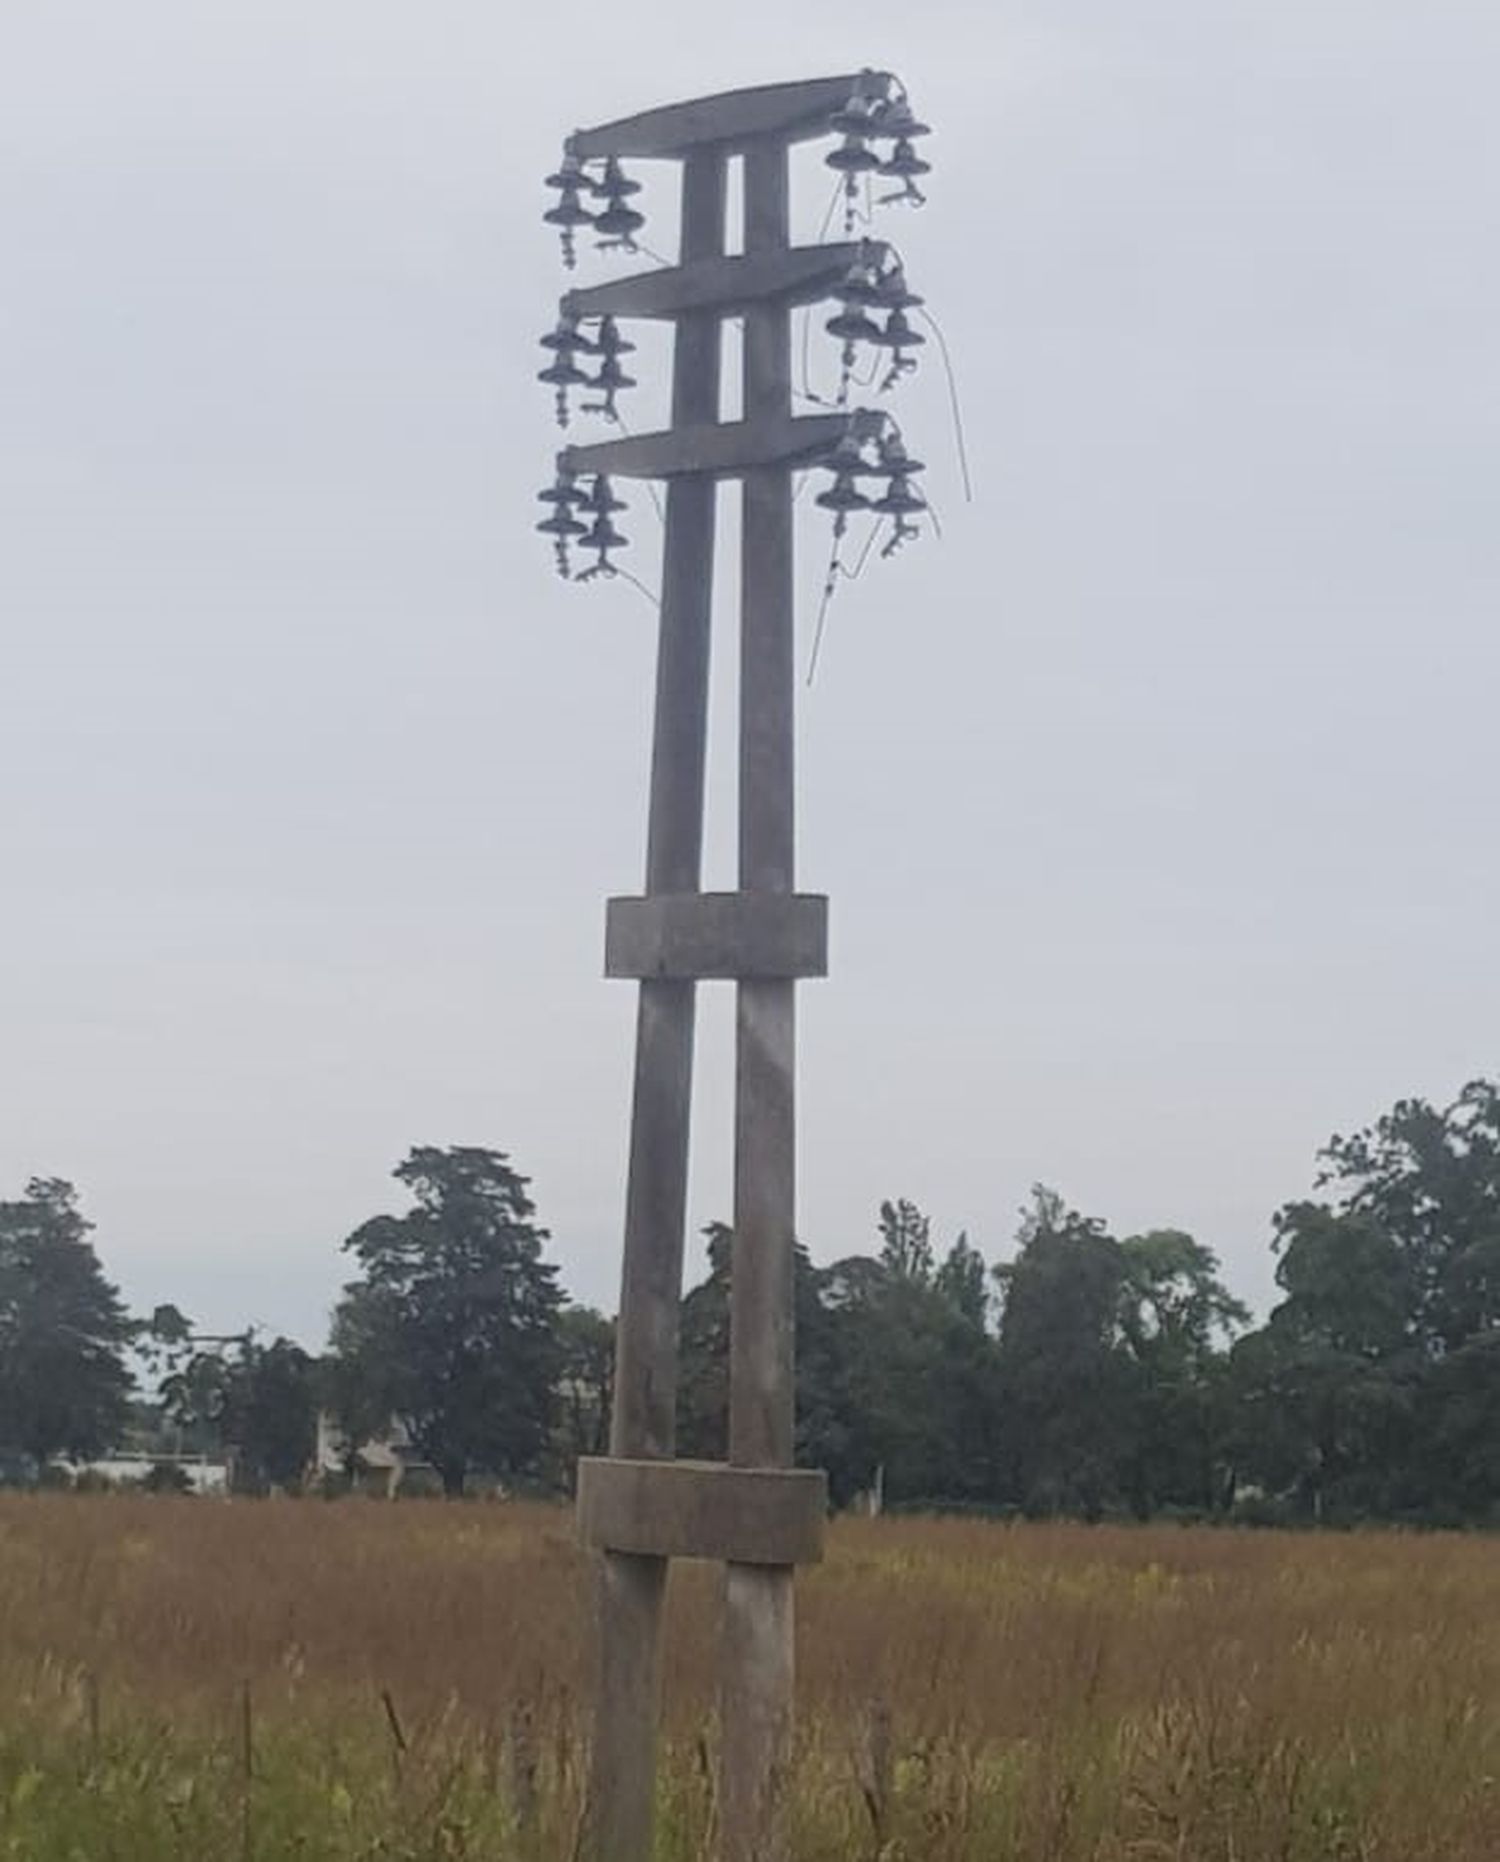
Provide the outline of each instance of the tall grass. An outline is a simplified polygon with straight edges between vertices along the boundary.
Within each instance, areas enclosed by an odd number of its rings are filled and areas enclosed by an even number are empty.
[[[799,1858],[955,1862],[1187,1859],[1191,1862],[1490,1862],[1500,1851],[1500,1546],[1480,1537],[1252,1533],[890,1520],[836,1524],[828,1561],[802,1581],[795,1826]],[[215,1502],[56,1496],[0,1501],[0,1854],[34,1862],[558,1856],[569,1854],[583,1786],[591,1585],[565,1513],[541,1507]],[[675,1862],[713,1853],[715,1573],[683,1566],[672,1577],[660,1853]]]

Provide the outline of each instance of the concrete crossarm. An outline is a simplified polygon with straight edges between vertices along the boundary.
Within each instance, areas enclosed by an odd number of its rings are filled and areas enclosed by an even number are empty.
[[[827,1477],[819,1471],[744,1468],[700,1461],[586,1458],[578,1462],[577,1525],[583,1543],[607,1551],[785,1567],[821,1560],[827,1505]]]
[[[612,156],[626,158],[680,158],[707,146],[731,153],[765,137],[795,142],[828,133],[829,119],[854,93],[881,100],[889,96],[895,82],[889,73],[865,71],[857,74],[751,88],[657,108],[594,128],[576,131],[567,141],[568,152],[584,160]]]
[[[563,316],[580,319],[604,316],[669,319],[701,311],[738,316],[752,303],[778,300],[795,306],[827,299],[853,265],[883,265],[891,249],[884,241],[867,240],[789,249],[782,252],[715,258],[638,274],[567,293],[560,302]]]
[[[826,976],[828,901],[823,895],[761,892],[701,893],[614,898],[608,902],[605,973],[612,978],[693,980],[710,979],[789,979]]]
[[[686,427],[563,449],[558,456],[559,469],[574,476],[599,473],[626,478],[671,478],[693,474],[735,478],[758,467],[801,467],[827,455],[847,433],[863,438],[877,436],[888,418],[882,413],[856,410],[846,413],[764,419]]]

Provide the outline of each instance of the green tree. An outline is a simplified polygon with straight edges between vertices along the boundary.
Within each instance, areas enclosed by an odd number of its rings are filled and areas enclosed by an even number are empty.
[[[1318,1187],[1340,1190],[1339,1212],[1367,1223],[1388,1240],[1400,1261],[1414,1303],[1413,1331],[1430,1356],[1453,1350],[1500,1327],[1500,1084],[1478,1079],[1466,1085],[1452,1105],[1439,1109],[1420,1099],[1404,1099],[1368,1129],[1347,1138],[1335,1137],[1324,1150]]]
[[[1123,1347],[1135,1371],[1134,1411],[1125,1463],[1127,1488],[1133,1509],[1144,1518],[1163,1505],[1210,1509],[1226,1499],[1233,1465],[1228,1449],[1227,1346],[1249,1322],[1249,1310],[1223,1286],[1215,1253],[1180,1230],[1155,1230],[1123,1240],[1120,1327]]]
[[[1420,1340],[1419,1287],[1398,1240],[1369,1215],[1303,1200],[1284,1207],[1275,1217],[1276,1281],[1284,1296],[1276,1311],[1276,1323],[1291,1338],[1318,1345],[1357,1360],[1375,1362],[1392,1357]]]
[[[380,1215],[363,1224],[342,1245],[360,1264],[362,1275],[347,1286],[335,1314],[332,1345],[345,1370],[336,1383],[349,1407],[340,1420],[351,1435],[375,1414],[398,1417],[451,1496],[462,1493],[469,1472],[483,1471],[510,1482],[535,1477],[545,1463],[552,1435],[562,1359],[556,1268],[541,1257],[547,1231],[538,1227],[526,1183],[501,1152],[467,1147],[417,1147],[393,1173],[413,1194],[417,1206],[403,1216]]]
[[[571,1490],[579,1458],[607,1454],[610,1433],[615,1344],[613,1322],[591,1307],[570,1305],[559,1313],[558,1330],[560,1349],[560,1443],[566,1483]]]
[[[687,1292],[681,1306],[677,1424],[679,1453],[686,1457],[721,1460],[728,1454],[730,1316],[733,1230],[717,1221],[706,1226],[708,1269],[704,1279]],[[800,1242],[794,1245],[794,1327],[796,1343],[795,1427],[796,1457],[799,1465],[825,1468],[836,1492],[842,1491],[848,1442],[846,1368],[841,1358],[838,1319],[822,1302],[822,1278]]]
[[[914,1203],[904,1198],[894,1201],[883,1201],[880,1206],[881,1261],[891,1278],[925,1285],[932,1280],[934,1269],[934,1257],[930,1236],[930,1221]]]
[[[1488,1433],[1500,1413],[1500,1360],[1492,1346],[1500,1331],[1500,1087],[1474,1080],[1445,1108],[1415,1098],[1403,1100],[1365,1131],[1332,1139],[1321,1154],[1317,1187],[1331,1198],[1290,1203],[1275,1218],[1276,1279],[1284,1295],[1264,1327],[1234,1348],[1241,1453],[1248,1472],[1313,1512],[1443,1519],[1488,1517],[1500,1502],[1500,1480]]]
[[[1417,1396],[1416,1433],[1422,1450],[1408,1476],[1406,1497],[1413,1508],[1444,1523],[1477,1520],[1500,1525],[1500,1329],[1468,1340],[1431,1367]]]
[[[1273,1494],[1287,1499],[1312,1518],[1389,1515],[1402,1509],[1402,1474],[1410,1453],[1416,1384],[1411,1360],[1396,1363],[1359,1356],[1299,1330],[1278,1310],[1266,1326],[1238,1340],[1229,1357],[1233,1406],[1230,1445],[1238,1471]]]
[[[677,1450],[682,1457],[721,1461],[728,1455],[730,1288],[734,1230],[722,1222],[712,1222],[703,1231],[707,1245],[708,1270],[704,1279],[685,1294],[680,1308],[677,1407]]]
[[[1030,1511],[1075,1511],[1094,1518],[1118,1496],[1128,1446],[1136,1381],[1120,1338],[1120,1308],[1126,1268],[1124,1252],[1102,1223],[1068,1209],[1056,1192],[1038,1185],[1020,1226],[1016,1258],[994,1270],[1001,1297],[999,1356],[1006,1445],[1006,1483],[1013,1496]]]
[[[893,1272],[880,1260],[859,1256],[826,1269],[815,1268],[803,1243],[794,1245],[794,1321],[796,1342],[795,1447],[797,1463],[826,1471],[834,1504],[843,1505],[870,1483],[878,1466],[895,1462],[892,1490],[911,1495],[936,1493],[947,1469],[963,1462],[962,1430],[955,1430],[944,1394],[960,1371],[963,1358],[934,1336],[935,1327],[956,1335],[965,1329],[959,1316],[933,1287]],[[707,1228],[708,1272],[684,1297],[681,1310],[677,1422],[679,1454],[717,1461],[727,1456],[728,1442],[732,1229],[716,1222]]]
[[[869,1482],[872,1469],[867,1434],[858,1415],[851,1386],[851,1335],[846,1316],[828,1299],[828,1275],[814,1266],[804,1244],[796,1243],[794,1256],[795,1294],[796,1386],[795,1444],[797,1465],[824,1470],[828,1478],[830,1497],[835,1506],[844,1506]]]
[[[1237,1343],[1231,1360],[1237,1403],[1237,1460],[1252,1479],[1319,1518],[1330,1506],[1342,1513],[1385,1515],[1402,1509],[1405,1468],[1412,1453],[1416,1393],[1423,1375],[1416,1282],[1399,1243],[1368,1214],[1306,1200],[1286,1205],[1275,1217],[1276,1280],[1284,1295],[1263,1329]]]
[[[987,1267],[981,1254],[969,1243],[966,1232],[960,1232],[949,1252],[936,1269],[934,1285],[939,1294],[969,1323],[982,1331],[987,1326],[990,1300]]]
[[[315,1449],[320,1390],[317,1361],[293,1341],[278,1336],[267,1347],[250,1343],[231,1387],[225,1430],[236,1450],[236,1472],[240,1486],[287,1488],[298,1484],[306,1477]]]
[[[879,1205],[880,1258],[854,1256],[837,1263],[821,1277],[821,1301],[834,1314],[840,1340],[843,1440],[850,1480],[863,1487],[881,1470],[886,1496],[893,1502],[978,1500],[992,1489],[996,1448],[996,1355],[984,1324],[983,1263],[977,1300],[973,1286],[975,1253],[961,1237],[939,1268],[935,1263],[928,1218],[909,1200]]]
[[[125,1425],[132,1380],[125,1358],[133,1330],[113,1286],[104,1278],[72,1185],[59,1179],[31,1180],[22,1200],[0,1203],[0,1444],[29,1457],[39,1467],[57,1453],[92,1456],[112,1447]]]
[[[265,1346],[249,1334],[198,1352],[163,1380],[160,1396],[163,1413],[201,1450],[218,1450],[230,1463],[234,1490],[251,1493],[294,1486],[304,1478],[314,1453],[321,1383],[317,1362],[294,1342],[279,1336]]]

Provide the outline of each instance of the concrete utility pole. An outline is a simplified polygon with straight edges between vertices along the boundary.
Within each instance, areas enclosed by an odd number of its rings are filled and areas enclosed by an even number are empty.
[[[880,241],[792,249],[789,243],[789,153],[793,143],[842,129],[846,183],[872,170],[903,179],[905,197],[917,199],[909,137],[922,133],[893,78],[868,72],[699,99],[577,133],[569,140],[553,219],[566,238],[587,222],[631,245],[623,158],[668,158],[682,163],[680,264],[567,294],[544,381],[609,389],[623,380],[616,318],[661,317],[676,326],[670,430],[564,450],[546,531],[600,552],[598,572],[609,573],[613,477],[665,479],[665,541],[644,897],[609,901],[606,973],[640,984],[611,1454],[579,1464],[578,1513],[582,1538],[599,1552],[600,1666],[584,1853],[597,1862],[647,1862],[651,1850],[662,1606],[670,1557],[708,1558],[725,1564],[720,1819],[724,1862],[780,1862],[787,1854],[782,1792],[791,1746],[795,1566],[821,1556],[827,1485],[822,1473],[794,1470],[795,989],[798,979],[826,974],[826,899],[794,890],[794,635],[792,470],[816,463],[835,471],[835,490],[816,501],[839,513],[838,535],[853,508],[894,518],[898,543],[922,501],[909,487],[910,462],[885,415],[846,410],[794,419],[791,410],[791,310],[830,297],[891,312],[886,332],[867,326],[903,370],[903,347],[919,342],[901,314],[914,300]],[[737,991],[729,1464],[676,1460],[675,1423],[696,984],[731,979]],[[720,478],[740,478],[743,498],[739,748],[739,890],[705,894],[701,879],[716,487]],[[721,328],[728,317],[744,319],[742,419],[721,423]],[[743,157],[744,252],[726,257],[726,174],[731,157]],[[858,493],[860,475],[890,479],[884,500]],[[576,368],[577,352],[606,358],[597,379]],[[868,149],[882,135],[898,145],[884,161]],[[602,214],[581,208],[583,191],[610,202]]]

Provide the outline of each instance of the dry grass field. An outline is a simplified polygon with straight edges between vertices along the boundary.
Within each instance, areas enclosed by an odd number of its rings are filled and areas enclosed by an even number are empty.
[[[1476,1537],[1341,1536],[887,1520],[836,1524],[828,1562],[803,1582],[796,1856],[951,1862],[1189,1859],[1193,1862],[1462,1862],[1500,1855],[1500,1543]],[[562,1510],[511,1506],[16,1497],[0,1501],[0,1855],[34,1862],[567,1856],[577,1818],[589,1634],[587,1573]],[[677,1861],[712,1854],[714,1573],[693,1568],[674,1577],[660,1855]],[[516,1832],[512,1812],[534,1800],[531,1835]]]

